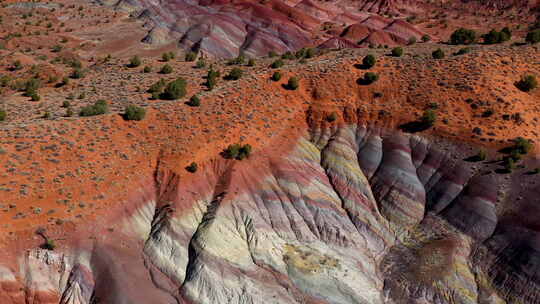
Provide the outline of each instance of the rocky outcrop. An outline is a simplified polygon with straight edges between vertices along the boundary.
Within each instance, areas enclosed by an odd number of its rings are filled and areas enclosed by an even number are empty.
[[[514,188],[516,192],[503,197],[500,190],[523,176],[507,178],[494,174],[479,174],[474,164],[462,161],[462,148],[420,137],[357,124],[337,127],[324,123],[313,127],[297,143],[293,150],[284,155],[271,155],[262,151],[243,161],[219,160],[197,172],[193,179],[185,181],[172,171],[158,166],[155,175],[140,188],[126,209],[117,217],[115,230],[97,226],[97,237],[79,242],[62,251],[30,250],[14,264],[0,266],[0,298],[3,303],[355,303],[489,303],[505,300],[512,302],[539,303],[538,246],[537,204],[530,203],[508,216],[496,207],[498,203],[520,196],[537,197],[534,188]]]

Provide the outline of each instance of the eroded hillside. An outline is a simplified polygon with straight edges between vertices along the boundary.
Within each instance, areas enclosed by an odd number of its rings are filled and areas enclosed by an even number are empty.
[[[191,108],[181,101],[144,101],[148,113],[143,121],[126,121],[119,115],[121,102],[111,98],[111,114],[87,118],[59,118],[36,121],[29,116],[24,126],[14,121],[3,124],[2,150],[3,177],[2,190],[3,302],[72,303],[120,303],[138,301],[145,303],[244,303],[304,303],[485,303],[486,298],[534,303],[538,298],[535,274],[536,203],[537,161],[526,159],[511,173],[501,171],[499,148],[511,146],[518,135],[537,142],[538,90],[524,93],[513,84],[525,73],[540,74],[538,63],[530,60],[539,54],[536,46],[498,46],[478,48],[467,54],[440,59],[430,58],[435,45],[407,48],[405,57],[390,57],[387,50],[349,50],[322,54],[304,63],[292,62],[279,69],[283,75],[281,81],[272,81],[271,60],[263,61],[237,81],[220,80],[214,91],[200,93],[201,106]],[[400,132],[397,127],[418,120],[428,108],[437,112],[435,125],[415,135]],[[229,145],[236,142],[253,146],[252,156],[241,161],[225,159],[219,154]],[[96,83],[110,76],[95,69],[79,83]],[[370,70],[359,65],[367,52],[376,55],[377,63]],[[196,73],[188,81],[189,93],[203,89]],[[377,81],[367,85],[362,79],[368,70],[380,75]],[[54,251],[38,249],[46,239],[55,240]],[[297,90],[286,89],[290,77],[300,78]],[[485,161],[472,160],[482,147],[488,152]],[[193,174],[184,168],[195,161],[199,169]],[[225,76],[232,66],[217,66]],[[444,47],[448,55],[459,49]]]
[[[422,1],[298,2],[165,2],[151,10],[154,3],[138,1],[99,4],[73,2],[23,3],[4,1],[0,11],[2,42],[0,56],[0,304],[201,303],[540,303],[539,191],[540,89],[527,90],[522,82],[529,75],[540,77],[540,44],[522,43],[532,25],[536,3],[521,1],[426,3]],[[494,45],[453,46],[443,43],[455,28],[465,25],[483,32],[502,25],[511,27],[512,38]],[[197,54],[177,50],[196,46]],[[235,60],[211,59],[212,53]],[[383,45],[403,45],[402,52]],[[270,50],[295,52],[266,55]],[[322,44],[322,48],[297,48]],[[251,56],[237,56],[241,49]]]

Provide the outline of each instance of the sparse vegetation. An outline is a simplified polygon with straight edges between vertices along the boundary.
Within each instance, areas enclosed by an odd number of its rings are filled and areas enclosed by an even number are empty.
[[[172,52],[166,52],[162,54],[162,61],[167,62],[175,58],[175,54]]]
[[[227,64],[230,65],[239,65],[244,64],[245,60],[245,56],[242,54],[241,54],[235,58],[228,61]]]
[[[129,67],[133,68],[138,67],[141,65],[141,61],[140,57],[136,55],[137,56],[135,56],[131,58],[129,63],[128,66]]]
[[[482,35],[485,44],[496,44],[500,43],[505,42],[511,39],[511,33],[510,28],[506,27],[499,31],[493,29],[489,32],[486,34]]]
[[[527,43],[534,44],[540,42],[540,29],[536,29],[529,32],[528,33],[525,40]]]
[[[376,57],[371,54],[369,54],[363,58],[362,63],[363,67],[367,69],[372,68],[376,63]]]
[[[278,59],[274,61],[271,65],[272,68],[275,69],[280,68],[284,65],[284,61],[282,59]]]
[[[160,69],[159,73],[164,74],[169,74],[173,72],[173,68],[168,64],[166,64]]]
[[[366,72],[364,75],[363,80],[364,84],[371,84],[377,81],[379,78],[378,74],[377,74],[373,72]]]
[[[220,76],[220,72],[215,70],[214,70],[213,66],[211,66],[208,72],[206,77],[207,81],[206,80],[206,85],[209,90],[212,90],[215,86]]]
[[[193,162],[191,164],[186,167],[186,170],[191,173],[195,173],[198,169],[198,167],[197,163]]]
[[[0,121],[5,121],[6,117],[7,117],[7,113],[4,109],[0,109]]]
[[[467,45],[475,43],[477,38],[476,32],[474,30],[463,28],[459,28],[451,34],[450,40],[450,44],[457,45],[463,44]]]
[[[98,100],[92,105],[87,106],[83,107],[79,113],[80,117],[85,117],[99,115],[104,114],[108,112],[108,105],[106,101],[104,100]]]
[[[287,89],[292,90],[296,90],[299,86],[299,82],[298,78],[293,76],[294,77],[290,77],[286,86]]]
[[[241,78],[243,74],[243,71],[239,68],[233,68],[229,73],[229,74],[225,76],[225,79],[228,80],[237,80]]]
[[[79,79],[84,78],[85,74],[85,72],[80,68],[75,68],[72,72],[70,76],[71,78],[75,79]]]
[[[533,75],[524,75],[520,80],[515,83],[515,86],[520,90],[526,92],[528,92],[534,89],[538,86],[538,82],[535,76]]]
[[[191,52],[186,53],[185,57],[185,61],[187,62],[191,62],[195,61],[197,57],[197,53],[193,52],[189,51]]]
[[[187,103],[189,106],[196,107],[200,106],[200,99],[197,95],[193,95]]]
[[[146,110],[144,108],[134,105],[128,105],[125,109],[123,116],[124,120],[134,120],[139,121],[143,120],[146,114]]]
[[[160,95],[161,99],[170,100],[175,100],[184,97],[186,94],[186,89],[187,83],[184,78],[177,78],[177,79],[168,83],[164,90],[162,94]]]
[[[196,62],[196,66],[194,66],[198,69],[204,68],[206,66],[206,62],[202,59],[200,59]]]
[[[401,57],[403,55],[403,51],[404,52],[402,47],[397,47],[393,48],[391,52],[392,56],[397,57]]]
[[[428,110],[425,110],[421,118],[421,122],[427,127],[432,127],[435,123],[437,119],[437,115],[435,110],[431,109],[426,109]]]
[[[446,56],[445,55],[444,51],[440,48],[436,50],[432,53],[432,57],[435,59],[442,59]]]
[[[326,119],[328,122],[332,122],[336,121],[338,117],[336,112],[333,112],[327,116]]]
[[[282,75],[279,71],[275,71],[277,72],[274,72],[272,76],[272,80],[278,82],[276,81],[280,81],[282,77]]]
[[[56,245],[55,241],[51,239],[47,239],[43,245],[42,246],[43,249],[52,251],[56,249]]]
[[[233,159],[242,160],[250,156],[252,149],[251,145],[247,144],[243,145],[239,144],[232,144],[227,147],[222,153],[223,157],[227,159]]]

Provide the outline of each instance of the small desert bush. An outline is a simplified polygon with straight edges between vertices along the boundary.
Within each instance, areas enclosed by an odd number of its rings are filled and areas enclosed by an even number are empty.
[[[391,52],[392,56],[397,57],[401,57],[403,55],[403,51],[404,52],[402,47],[397,47],[393,48]]]
[[[241,78],[243,74],[243,71],[239,68],[233,68],[229,73],[229,74],[225,76],[225,79],[228,80],[237,80]]]
[[[125,109],[123,116],[125,120],[134,120],[138,121],[143,120],[146,114],[146,110],[143,108],[138,106],[132,105],[128,105]]]
[[[277,71],[273,73],[272,78],[273,81],[277,81],[281,80],[282,76],[282,74],[278,71]]]
[[[104,100],[98,100],[92,105],[87,106],[83,107],[79,113],[79,115],[83,117],[94,116],[104,114],[108,112],[108,105],[106,101]]]
[[[533,75],[525,75],[515,84],[517,88],[521,90],[521,91],[528,92],[534,89],[538,86],[538,82],[535,76]]]
[[[162,99],[169,100],[175,100],[184,97],[186,93],[186,89],[187,83],[185,79],[183,78],[177,78],[177,79],[168,83],[163,92],[160,96]]]

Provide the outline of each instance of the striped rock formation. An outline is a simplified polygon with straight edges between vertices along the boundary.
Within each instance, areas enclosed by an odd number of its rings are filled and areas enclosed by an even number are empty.
[[[162,167],[142,185],[130,203],[136,208],[127,208],[116,220],[123,229],[98,232],[94,238],[81,240],[68,251],[29,250],[12,265],[0,265],[0,302],[5,304],[34,303],[90,304],[97,303],[506,303],[540,303],[540,267],[539,258],[538,191],[528,184],[520,182],[523,176],[503,176],[478,172],[473,164],[462,161],[460,149],[445,142],[355,124],[346,126],[315,126],[298,141],[294,150],[285,155],[276,156],[260,152],[241,162],[220,160],[196,173],[196,178],[187,184],[174,173]],[[508,214],[496,206],[516,200],[519,195],[531,201],[526,208]],[[501,195],[510,185],[511,193]]]

